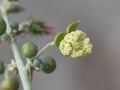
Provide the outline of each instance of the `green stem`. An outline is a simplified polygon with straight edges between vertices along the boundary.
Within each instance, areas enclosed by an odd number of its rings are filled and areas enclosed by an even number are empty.
[[[42,54],[43,54],[44,51],[49,48],[49,47],[54,45],[54,42],[49,42],[51,43],[46,44],[38,53],[33,59],[39,58],[38,57]]]
[[[32,63],[31,62],[29,62],[37,58],[44,53],[44,51],[48,49],[50,47],[54,45],[54,42],[49,42],[51,43],[46,44],[37,54],[36,56],[30,59],[26,59],[27,61],[27,62],[26,66],[25,66],[28,71],[31,65],[32,67]]]
[[[14,39],[11,43],[11,48],[13,52],[14,57],[16,62],[19,73],[22,83],[24,90],[32,90],[31,87],[29,78],[28,74],[28,70],[29,69],[25,68],[24,64],[20,55],[20,53],[18,49],[17,44],[15,40]],[[2,8],[1,8],[3,13],[2,16],[6,22],[7,26],[7,30],[6,33],[9,34],[11,33],[11,29],[8,18],[7,14],[4,7],[4,4]],[[43,48],[39,53],[38,51],[38,54],[33,58],[36,58],[40,56],[46,49],[55,44],[53,43],[55,42],[52,42],[48,44],[44,47]],[[8,3],[6,0],[5,6],[9,5],[8,4]],[[29,63],[28,66],[29,68]]]
[[[23,86],[24,90],[32,90],[30,85],[30,81],[28,76],[28,72],[26,68],[24,68],[24,63],[23,65],[22,59],[19,52],[18,48],[16,44],[16,42],[12,42],[11,45],[12,50],[14,55],[14,59],[15,58],[18,69],[21,79]]]
[[[17,66],[20,76],[24,90],[33,90],[31,88],[30,81],[28,75],[28,71],[24,66],[22,59],[20,55],[20,53],[18,49],[17,45],[15,41],[12,41],[11,44],[11,48],[13,52],[13,53]],[[6,22],[7,26],[7,30],[6,33],[9,34],[10,34],[11,30],[11,29],[8,18],[6,11],[3,15],[2,13],[2,16]],[[6,10],[3,8],[2,8],[3,10],[2,11]]]
[[[26,59],[27,63],[25,67],[28,71],[32,65],[33,66],[31,61],[33,60],[31,59]]]

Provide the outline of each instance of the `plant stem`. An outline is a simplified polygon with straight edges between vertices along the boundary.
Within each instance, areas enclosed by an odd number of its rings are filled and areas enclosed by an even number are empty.
[[[13,53],[17,66],[19,73],[22,83],[24,90],[32,90],[31,87],[28,73],[28,69],[26,68],[25,68],[24,64],[20,55],[20,53],[18,49],[17,44],[15,40],[13,40],[12,42],[11,40],[10,46],[11,44],[11,48],[13,52]],[[6,33],[9,35],[11,33],[11,29],[8,18],[6,11],[6,9],[4,8],[4,4],[2,8],[1,6],[1,11],[3,12],[2,15],[3,19],[5,20],[7,25],[7,29]],[[55,44],[53,43],[55,42],[52,42],[50,43],[46,45],[45,44],[45,48],[44,46],[43,49],[39,52],[38,53],[34,58],[36,58],[40,56],[46,49]],[[8,3],[7,0],[5,0],[6,2],[5,3],[5,7],[9,4]],[[29,63],[28,66],[29,68]]]
[[[21,79],[23,86],[24,90],[32,90],[30,85],[30,81],[28,76],[28,72],[26,68],[24,68],[24,63],[23,65],[22,59],[19,52],[18,48],[16,44],[16,42],[12,42],[11,45],[11,49],[12,47],[13,52],[16,62],[18,69]]]
[[[49,42],[51,43],[46,44],[38,53],[33,59],[35,59],[41,55],[45,50],[49,48],[49,47],[54,45],[54,42]]]
[[[31,63],[32,59],[26,59],[27,62],[25,67],[28,71],[32,65],[32,61]]]
[[[15,40],[14,39],[11,43],[11,48],[13,52],[13,53],[17,66],[20,76],[24,90],[33,90],[31,88],[30,81],[28,75],[28,71],[24,66],[22,59],[20,55],[20,53],[18,49],[17,44]],[[7,25],[7,29],[6,33],[9,34],[10,34],[11,30],[11,29],[8,18],[6,11],[2,16],[4,20],[5,20]],[[4,12],[4,7],[3,10]]]

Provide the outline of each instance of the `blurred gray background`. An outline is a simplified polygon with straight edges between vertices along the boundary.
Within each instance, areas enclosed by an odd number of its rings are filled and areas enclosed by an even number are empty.
[[[45,74],[42,72],[34,72],[34,77],[32,82],[32,86],[33,90],[120,90],[120,38],[120,0],[20,0],[20,5],[24,6],[26,9],[26,11],[19,14],[11,15],[10,16],[10,20],[22,22],[28,18],[30,16],[34,16],[42,20],[43,20],[47,21],[49,26],[54,26],[55,28],[55,32],[57,33],[63,31],[65,31],[67,26],[68,25],[72,22],[80,19],[81,23],[78,29],[80,29],[87,33],[87,35],[91,38],[91,42],[92,42],[94,46],[93,53],[87,57],[74,59],[68,57],[64,57],[56,47],[53,47],[47,50],[47,52],[42,55],[41,58],[43,58],[46,56],[52,56],[56,59],[57,63],[57,67],[55,71],[51,74]],[[47,36],[43,38],[45,39],[38,39],[38,38],[28,35],[25,37],[19,37],[18,40],[19,46],[20,48],[22,44],[26,42],[32,42],[36,43],[39,47],[40,50],[44,45],[53,40],[54,36]],[[0,58],[6,62],[4,63],[9,63],[11,58],[13,58],[12,53],[10,46],[5,43],[2,43],[0,47]]]

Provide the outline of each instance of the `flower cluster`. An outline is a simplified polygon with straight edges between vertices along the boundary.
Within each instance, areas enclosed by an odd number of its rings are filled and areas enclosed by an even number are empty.
[[[90,42],[90,40],[86,35],[85,33],[79,30],[75,30],[77,31],[73,31],[65,35],[64,39],[60,42],[59,48],[62,54],[65,55],[69,56],[75,58],[73,57],[78,57],[85,56],[91,53],[92,52],[92,48],[93,46]]]

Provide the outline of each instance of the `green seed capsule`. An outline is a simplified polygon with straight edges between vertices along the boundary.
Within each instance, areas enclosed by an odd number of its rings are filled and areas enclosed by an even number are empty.
[[[51,57],[45,57],[44,60],[45,61],[42,65],[42,69],[44,73],[52,73],[56,68],[56,61]]]
[[[21,50],[22,54],[25,58],[30,58],[34,57],[37,53],[38,51],[38,47],[33,43],[29,43],[31,42],[27,43],[23,45]]]
[[[12,29],[18,30],[19,26],[19,24],[18,23],[14,21],[15,22],[11,22],[10,25]]]
[[[0,18],[0,36],[4,34],[6,31],[6,23],[3,18]]]
[[[0,61],[0,74],[3,74],[5,70],[5,67],[3,61]]]
[[[0,88],[0,90],[18,90],[19,88],[19,83],[18,79],[13,77],[8,77],[10,78],[6,78],[6,79],[2,81]]]
[[[41,70],[42,66],[42,60],[39,58],[38,58],[34,60],[33,63],[33,68],[38,71]]]

